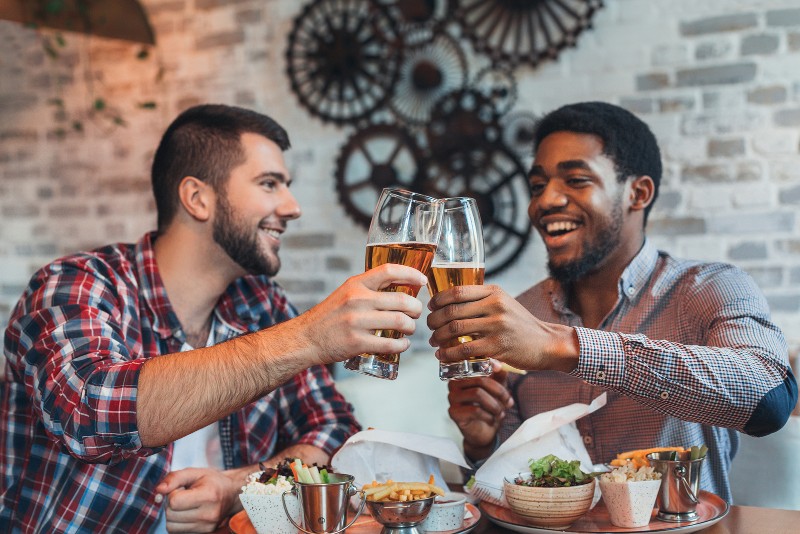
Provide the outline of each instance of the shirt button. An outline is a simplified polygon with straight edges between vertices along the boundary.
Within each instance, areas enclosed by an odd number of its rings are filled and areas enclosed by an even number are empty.
[[[630,286],[626,289],[626,293],[630,296],[634,294],[635,293],[635,289],[634,286]]]
[[[605,372],[603,371],[598,371],[596,374],[596,378],[599,380],[604,380],[606,376]]]
[[[586,445],[591,446],[593,441],[591,436],[587,435],[583,437],[583,440]]]
[[[665,391],[660,394],[660,398],[663,400],[667,400],[669,397],[669,393]]]

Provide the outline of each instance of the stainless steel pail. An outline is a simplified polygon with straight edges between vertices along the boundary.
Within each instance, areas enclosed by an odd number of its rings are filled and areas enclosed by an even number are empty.
[[[362,512],[366,501],[364,493],[356,488],[354,484],[354,477],[350,475],[329,473],[330,482],[307,484],[296,482],[292,490],[285,492],[282,497],[284,501],[284,508],[289,519],[298,529],[307,534],[337,534],[343,532],[352,525]],[[301,509],[301,526],[295,523],[286,507],[285,499],[288,494],[297,495]],[[350,523],[346,524],[347,509],[350,497],[360,492],[362,501],[356,515]]]
[[[657,502],[659,510],[657,517],[662,520],[678,522],[698,520],[696,510],[698,502],[700,474],[704,458],[690,459],[690,451],[674,453],[670,451],[653,453],[646,455],[655,471],[662,474],[662,481]]]

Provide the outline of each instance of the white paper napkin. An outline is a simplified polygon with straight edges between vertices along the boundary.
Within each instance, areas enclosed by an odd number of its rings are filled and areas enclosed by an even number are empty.
[[[470,491],[482,500],[486,500],[502,506],[507,506],[503,496],[503,479],[521,472],[529,472],[529,460],[552,454],[564,460],[579,460],[583,471],[589,473],[593,471],[593,465],[574,421],[606,405],[607,395],[603,393],[593,400],[590,405],[577,403],[533,416],[524,422],[487,460],[475,473],[476,481]],[[599,498],[599,492],[596,488],[594,506]]]
[[[447,486],[439,465],[440,459],[462,467],[469,467],[457,445],[450,439],[419,434],[372,429],[360,432],[351,437],[334,456],[330,462],[336,472],[353,475],[358,488],[374,480],[381,482],[391,478],[396,481],[427,482],[430,475],[434,475],[436,485],[446,490]]]

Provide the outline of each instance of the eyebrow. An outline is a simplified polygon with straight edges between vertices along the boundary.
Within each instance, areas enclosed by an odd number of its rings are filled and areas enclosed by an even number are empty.
[[[556,168],[560,171],[566,171],[578,169],[579,170],[591,170],[589,164],[583,160],[567,160],[558,163]],[[538,176],[545,177],[547,176],[542,165],[533,165],[529,173],[529,176]]]

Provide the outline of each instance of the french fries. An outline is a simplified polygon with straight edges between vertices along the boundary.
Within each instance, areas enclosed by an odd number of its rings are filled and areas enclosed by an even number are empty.
[[[363,489],[367,500],[374,501],[395,501],[404,502],[428,498],[433,494],[443,496],[445,491],[432,483],[434,479],[432,474],[428,483],[420,482],[396,482],[390,479],[382,483],[375,481],[369,484],[364,485]]]
[[[646,456],[651,453],[673,451],[680,452],[684,452],[686,449],[682,447],[656,447],[654,448],[633,450],[619,453],[616,458],[611,461],[610,465],[617,467],[622,466],[629,462],[636,468],[650,465],[649,461]]]
[[[526,375],[527,371],[516,368],[504,362],[501,362],[501,366],[500,370],[502,371],[506,371],[510,373],[515,374]]]

